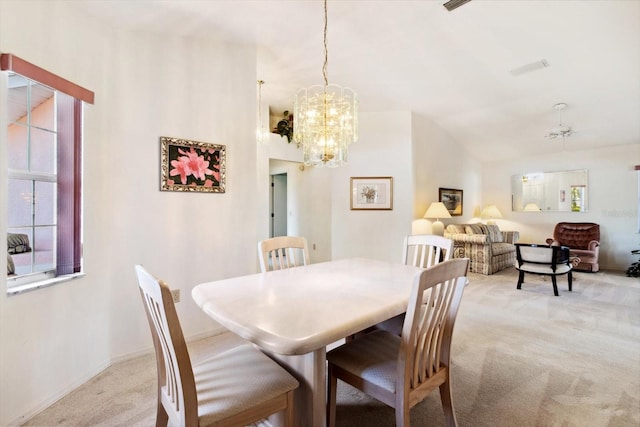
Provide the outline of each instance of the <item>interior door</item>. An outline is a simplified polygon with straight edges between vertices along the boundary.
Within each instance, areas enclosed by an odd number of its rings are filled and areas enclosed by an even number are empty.
[[[283,236],[287,236],[287,173],[271,175],[271,222],[270,231],[271,237]]]

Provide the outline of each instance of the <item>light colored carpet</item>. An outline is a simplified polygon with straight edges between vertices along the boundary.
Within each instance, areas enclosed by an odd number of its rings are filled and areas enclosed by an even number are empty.
[[[554,297],[550,281],[537,276],[527,276],[522,290],[516,290],[517,274],[512,268],[491,276],[470,274],[470,284],[466,287],[454,333],[452,379],[454,405],[460,426],[516,426],[520,427],[557,426],[640,426],[640,279],[626,277],[619,273],[575,273],[574,292],[568,292],[565,277],[559,280],[560,297]],[[155,363],[153,355],[148,355],[114,365],[25,424],[31,426],[151,426],[155,424]],[[394,426],[393,410],[344,384],[339,384],[337,426]],[[438,390],[411,411],[412,425],[445,425]],[[237,344],[240,340],[230,333],[189,344],[192,358],[197,359],[213,348],[223,350]]]

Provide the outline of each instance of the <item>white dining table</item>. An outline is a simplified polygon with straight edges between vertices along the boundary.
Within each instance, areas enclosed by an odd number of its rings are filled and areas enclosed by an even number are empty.
[[[417,267],[361,258],[351,258],[202,283],[193,288],[192,297],[205,313],[231,331],[255,344],[295,375],[300,382],[294,401],[295,426],[326,426],[326,346],[406,311],[411,288],[416,274],[423,270]]]

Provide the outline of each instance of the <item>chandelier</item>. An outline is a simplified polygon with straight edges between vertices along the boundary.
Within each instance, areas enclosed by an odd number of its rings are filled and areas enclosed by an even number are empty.
[[[296,93],[294,103],[294,133],[293,138],[295,142],[302,145],[304,164],[310,166],[325,167],[335,167],[345,165],[348,159],[348,146],[358,139],[358,101],[356,93],[351,89],[328,83],[327,70],[328,59],[327,38],[327,0],[324,0],[324,61],[322,69],[324,84],[301,89]]]

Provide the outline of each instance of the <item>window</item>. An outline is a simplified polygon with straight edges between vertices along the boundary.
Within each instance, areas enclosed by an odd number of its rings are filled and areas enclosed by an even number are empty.
[[[57,282],[81,273],[82,267],[81,199],[82,169],[82,101],[93,103],[93,93],[10,54],[1,54],[0,59],[1,70],[8,72],[7,109],[7,148],[8,178],[7,193],[8,289],[10,293]]]

